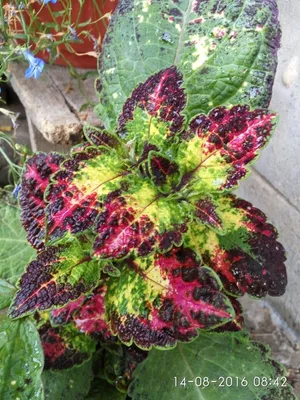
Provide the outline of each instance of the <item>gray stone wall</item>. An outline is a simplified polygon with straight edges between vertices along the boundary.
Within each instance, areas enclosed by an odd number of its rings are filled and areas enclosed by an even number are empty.
[[[278,229],[280,236],[280,240],[286,249],[288,258],[287,265],[289,280],[288,286],[285,296],[278,298],[268,298],[268,302],[274,306],[281,315],[288,323],[293,328],[300,334],[300,0],[278,0],[282,30],[282,41],[279,53],[279,63],[273,93],[273,97],[270,108],[280,114],[280,123],[270,144],[262,153],[261,157],[255,165],[252,175],[242,183],[237,193],[265,212]]]

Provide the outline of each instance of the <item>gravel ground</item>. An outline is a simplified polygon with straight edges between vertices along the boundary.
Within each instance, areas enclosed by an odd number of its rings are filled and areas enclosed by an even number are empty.
[[[280,316],[276,314],[272,308],[264,301],[252,300],[245,298],[243,302],[246,325],[254,340],[261,342],[271,347],[273,358],[285,366],[287,370],[289,382],[294,388],[296,394],[300,397],[300,336],[298,336],[291,330],[287,326]]]

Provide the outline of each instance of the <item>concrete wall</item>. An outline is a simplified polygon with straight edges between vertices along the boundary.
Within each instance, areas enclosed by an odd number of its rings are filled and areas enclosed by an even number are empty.
[[[237,193],[264,211],[279,230],[280,240],[286,248],[288,255],[287,267],[289,278],[289,283],[285,296],[278,298],[268,298],[269,302],[274,306],[291,327],[300,333],[300,0],[278,0],[282,30],[282,44],[279,53],[279,61],[272,102],[270,108],[280,114],[280,123],[274,137],[269,145],[263,152],[255,166],[252,175],[242,183]]]

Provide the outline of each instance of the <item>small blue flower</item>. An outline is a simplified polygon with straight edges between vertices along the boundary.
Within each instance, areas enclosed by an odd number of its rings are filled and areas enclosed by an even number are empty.
[[[25,5],[23,1],[22,1],[18,4],[20,5],[17,5],[18,10],[22,10],[25,9]]]
[[[76,30],[70,26],[68,26],[69,32],[70,30],[70,35],[72,40],[77,41],[79,40],[78,37]]]
[[[97,39],[98,38],[96,38],[92,35],[90,35],[91,38],[93,42],[93,48],[95,52],[100,52],[99,43]]]
[[[32,76],[37,79],[40,75],[44,67],[45,63],[44,61],[39,58],[34,57],[34,56],[29,50],[25,50],[23,53],[24,57],[29,63],[29,67],[26,71],[25,73],[25,77],[28,78],[32,77]]]
[[[45,36],[48,40],[53,42],[54,40],[53,35],[49,33],[50,34],[46,34]]]
[[[58,1],[56,0],[39,0],[39,2],[44,4],[44,5],[49,3],[50,1],[53,5],[54,4]]]
[[[21,186],[19,183],[18,186],[17,184],[12,192],[13,197],[16,199],[18,198],[20,190],[21,190]]]
[[[35,59],[34,55],[27,49],[23,51],[23,55],[24,57],[29,63],[33,63]]]

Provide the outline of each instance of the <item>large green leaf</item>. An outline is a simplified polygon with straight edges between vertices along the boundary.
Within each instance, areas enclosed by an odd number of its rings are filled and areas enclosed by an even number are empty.
[[[15,292],[15,288],[7,282],[1,279],[0,280],[0,310],[5,308],[8,307],[12,300]]]
[[[15,284],[17,280],[29,262],[34,258],[36,253],[30,246],[27,241],[25,232],[22,227],[20,220],[20,212],[18,208],[14,206],[5,204],[0,204],[0,218],[1,222],[0,227],[0,277],[8,281],[12,284]]]
[[[96,82],[96,89],[99,93],[100,101],[96,111],[107,129],[113,130],[124,103],[136,86],[157,72],[172,65],[177,66],[182,73],[188,97],[188,102],[185,112],[188,120],[200,112],[207,112],[215,106],[221,105],[249,104],[253,107],[266,107],[269,102],[277,62],[276,53],[279,46],[280,31],[277,16],[277,8],[274,0],[208,0],[204,1],[186,0],[179,1],[165,0],[121,0],[109,26],[99,62],[99,78]]]
[[[41,376],[44,361],[38,333],[35,327],[31,321],[27,319],[20,321],[12,321],[5,315],[0,315],[0,396],[1,400],[23,399],[38,400],[43,400],[43,390]]]
[[[42,379],[44,387],[45,396],[45,400],[67,400],[82,399],[86,396],[90,389],[91,381],[93,378],[92,365],[92,361],[90,360],[79,366],[77,366],[67,370],[59,371],[43,370]]]
[[[270,358],[269,350],[261,344],[251,342],[244,332],[236,333],[201,333],[198,339],[190,344],[178,344],[175,350],[168,352],[161,352],[157,350],[152,350],[146,360],[139,365],[133,374],[133,381],[129,388],[129,395],[135,400],[170,400],[220,400],[297,400],[291,388],[286,382],[285,373],[282,367]]]

